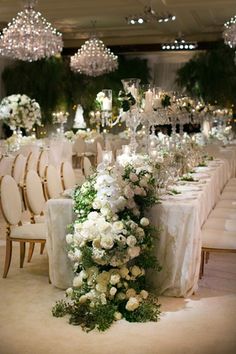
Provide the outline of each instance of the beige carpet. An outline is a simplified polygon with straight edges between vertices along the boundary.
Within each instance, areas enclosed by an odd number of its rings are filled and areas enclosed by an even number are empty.
[[[47,272],[47,255],[39,256],[39,248],[36,248],[31,264],[25,264],[24,269],[19,269],[19,250],[17,245],[13,253],[13,262],[7,279],[0,279],[0,354],[92,354],[215,354],[230,354],[236,353],[236,254],[213,254],[207,267],[205,277],[200,282],[199,291],[189,299],[161,297],[162,309],[161,319],[158,323],[132,324],[123,320],[116,323],[105,333],[101,333],[94,331],[87,334],[78,327],[70,326],[67,318],[54,318],[51,314],[51,309],[56,300],[61,298],[65,294],[48,283]],[[0,271],[2,275],[4,259],[4,242],[0,241]]]

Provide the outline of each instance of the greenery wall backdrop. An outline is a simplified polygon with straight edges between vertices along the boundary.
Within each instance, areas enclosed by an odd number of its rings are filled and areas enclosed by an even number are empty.
[[[138,58],[128,59],[123,56],[119,56],[119,69],[109,74],[94,78],[72,72],[69,66],[69,57],[52,58],[31,63],[23,62],[17,62],[15,65],[7,67],[3,72],[2,77],[7,95],[19,93],[28,95],[29,97],[34,98],[38,101],[41,107],[43,118],[43,123],[50,124],[52,120],[52,112],[63,109],[72,112],[74,105],[81,104],[84,109],[84,116],[88,118],[88,112],[94,108],[94,103],[97,93],[103,89],[113,89],[114,104],[116,104],[116,98],[120,89],[122,89],[121,79],[132,77],[137,77],[141,79],[141,83],[145,84],[149,82],[150,76],[147,60]]]

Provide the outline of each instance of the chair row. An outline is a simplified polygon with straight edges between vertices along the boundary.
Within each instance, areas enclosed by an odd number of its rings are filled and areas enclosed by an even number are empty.
[[[202,233],[202,257],[201,262],[200,277],[204,274],[204,264],[208,262],[210,252],[236,252],[236,178],[233,178],[228,181],[215,207],[210,214],[207,220],[203,226]]]

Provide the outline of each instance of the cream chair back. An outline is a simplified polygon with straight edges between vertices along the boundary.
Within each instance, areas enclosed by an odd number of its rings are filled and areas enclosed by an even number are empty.
[[[37,165],[39,157],[39,151],[31,151],[28,156],[27,158],[26,165],[25,176],[27,172],[27,171],[32,170],[38,171],[37,170]]]
[[[13,178],[14,178],[17,184],[19,184],[23,182],[25,169],[26,165],[26,157],[21,154],[17,154],[15,158],[13,163],[12,168],[11,174]]]
[[[27,205],[31,213],[35,215],[39,215],[44,211],[45,201],[41,180],[39,176],[36,171],[32,170],[31,170],[27,172],[25,180],[25,185],[26,199]]]
[[[46,150],[42,150],[39,155],[37,166],[37,170],[38,174],[41,178],[44,178],[45,172],[46,165],[47,167],[49,163],[49,159],[48,152]]]
[[[61,167],[61,175],[62,183],[64,190],[67,189],[73,188],[74,187],[76,183],[76,179],[74,171],[71,164],[67,161],[66,162],[62,162]]]
[[[54,198],[58,198],[61,194],[63,191],[60,175],[56,168],[52,165],[48,165],[45,170],[46,188],[46,192],[47,196],[49,199]]]
[[[21,220],[22,213],[21,210],[21,198],[17,184],[13,177],[9,175],[5,175],[1,180],[0,190],[1,200],[1,205],[3,214],[8,224],[13,225],[17,225]]]
[[[13,164],[14,158],[13,158],[10,156],[1,156],[0,163],[0,176],[9,175],[11,175],[12,166]]]
[[[97,165],[98,165],[102,162],[103,150],[101,145],[98,141],[97,144]]]
[[[89,177],[93,172],[91,163],[89,159],[90,158],[84,157],[84,173],[85,177]]]
[[[78,155],[82,155],[84,154],[86,149],[86,145],[84,139],[80,138],[82,137],[77,137],[73,145],[73,152],[77,154]]]

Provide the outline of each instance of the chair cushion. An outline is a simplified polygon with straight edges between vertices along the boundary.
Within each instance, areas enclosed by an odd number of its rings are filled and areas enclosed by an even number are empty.
[[[37,239],[35,240],[42,239],[46,239],[46,224],[42,223],[37,223],[35,224],[25,224],[21,226],[14,226],[11,228],[11,232],[10,236],[14,238],[33,239]]]
[[[236,232],[229,232],[225,231],[208,229],[204,229],[203,231],[202,229],[202,247],[207,248],[219,249],[230,250],[236,250]]]

